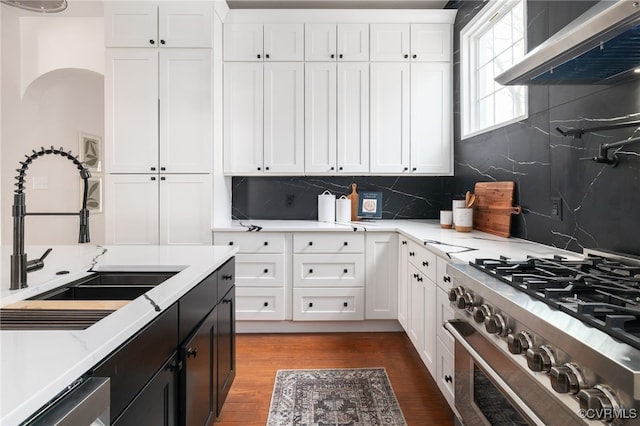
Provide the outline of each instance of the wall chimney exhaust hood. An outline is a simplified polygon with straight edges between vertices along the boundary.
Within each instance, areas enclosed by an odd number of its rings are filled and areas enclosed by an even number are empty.
[[[631,77],[640,77],[640,0],[602,0],[530,52],[520,61],[495,78],[496,82],[503,85],[560,84],[608,84]]]

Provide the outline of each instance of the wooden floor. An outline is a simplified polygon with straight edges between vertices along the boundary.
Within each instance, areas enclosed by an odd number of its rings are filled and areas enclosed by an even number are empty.
[[[239,426],[266,425],[276,370],[281,369],[360,368],[385,367],[408,425],[453,425],[453,414],[405,333],[386,333],[272,334],[237,334],[237,374],[216,426]]]

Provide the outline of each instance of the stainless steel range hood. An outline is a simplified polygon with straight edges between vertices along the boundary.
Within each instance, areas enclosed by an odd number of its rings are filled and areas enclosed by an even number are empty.
[[[558,84],[608,84],[630,77],[640,77],[640,73],[633,71],[640,68],[640,0],[607,0],[601,1],[526,55],[523,59],[494,79],[501,85]]]

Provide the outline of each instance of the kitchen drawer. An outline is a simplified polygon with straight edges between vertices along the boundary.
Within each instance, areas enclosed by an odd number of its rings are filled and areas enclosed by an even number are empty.
[[[236,257],[236,285],[240,287],[246,286],[257,287],[283,287],[285,280],[285,254],[238,254]]]
[[[437,256],[423,246],[418,244],[413,241],[408,241],[408,261],[412,264],[429,279],[433,282],[436,282],[437,276],[436,270],[437,268]]]
[[[285,292],[284,288],[255,287],[238,287],[236,290],[236,320],[285,320]]]
[[[455,317],[455,312],[448,299],[448,293],[438,287],[436,295],[437,303],[436,307],[437,335],[447,347],[448,350],[453,353],[454,349],[454,339],[444,327],[443,324],[447,321]]]
[[[364,286],[364,254],[297,254],[293,256],[293,284],[294,288],[299,287],[360,287]]]
[[[239,246],[239,253],[285,253],[285,237],[283,233],[258,232],[259,233],[249,232],[216,232],[213,237],[214,245],[232,245]]]
[[[452,288],[452,282],[451,278],[447,273],[446,268],[449,262],[445,259],[437,256],[437,279],[436,284],[441,288],[447,292]]]
[[[364,235],[351,232],[329,233],[319,232],[313,233],[295,233],[293,236],[293,253],[364,253]]]
[[[183,342],[215,306],[218,299],[218,270],[204,279],[181,298],[178,303],[179,307],[179,343]]]
[[[307,320],[311,321],[318,320],[338,321],[347,320],[364,320],[364,288],[296,288],[293,292],[293,320]]]
[[[455,407],[455,389],[454,358],[453,351],[449,351],[446,344],[443,343],[439,337],[437,342],[438,348],[438,360],[437,364],[438,372],[437,383],[442,393],[452,409]]]
[[[222,302],[224,297],[235,284],[235,257],[233,257],[217,270],[218,287],[217,292],[217,297],[216,304]]]

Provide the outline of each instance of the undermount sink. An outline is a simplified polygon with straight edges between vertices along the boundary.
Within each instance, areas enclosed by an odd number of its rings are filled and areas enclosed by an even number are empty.
[[[107,316],[130,301],[142,295],[171,277],[178,272],[96,272],[96,273],[4,308],[0,309],[0,330],[80,330],[85,329]]]

